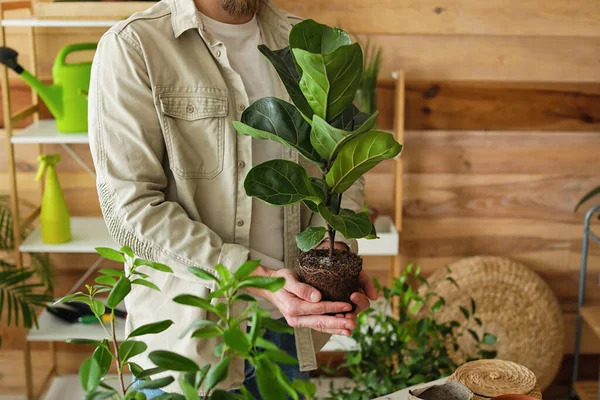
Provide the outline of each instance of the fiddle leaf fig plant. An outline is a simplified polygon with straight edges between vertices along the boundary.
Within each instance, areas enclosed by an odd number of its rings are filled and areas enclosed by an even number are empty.
[[[319,169],[319,177],[310,176],[303,166],[288,160],[271,160],[255,166],[247,175],[244,186],[247,194],[275,206],[286,206],[301,202],[313,212],[319,214],[326,221],[326,227],[310,227],[296,237],[299,250],[309,251],[322,241],[327,234],[330,245],[329,258],[332,258],[336,232],[340,232],[346,239],[377,238],[375,231],[366,211],[358,212],[341,207],[342,195],[363,175],[378,164],[399,154],[402,147],[391,134],[374,129],[378,113],[370,115],[361,112],[353,103],[363,72],[363,55],[359,43],[353,43],[345,31],[308,20],[295,24],[290,33],[288,47],[273,51],[263,44],[258,48],[270,61],[285,87],[293,104],[275,97],[261,98],[246,109],[239,122],[233,122],[238,133],[260,139],[272,140],[296,151]]]

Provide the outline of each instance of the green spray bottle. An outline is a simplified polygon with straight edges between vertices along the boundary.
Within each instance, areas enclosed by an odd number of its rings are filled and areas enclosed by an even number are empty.
[[[38,155],[38,160],[40,163],[36,178],[38,181],[43,178],[45,171],[46,173],[40,218],[42,240],[48,244],[54,244],[63,243],[71,241],[71,235],[70,218],[63,192],[60,186],[55,166],[60,160],[60,154]]]

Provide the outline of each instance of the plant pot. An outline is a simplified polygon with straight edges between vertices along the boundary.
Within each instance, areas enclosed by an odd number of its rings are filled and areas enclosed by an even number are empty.
[[[359,276],[362,269],[362,259],[357,255],[351,252],[338,250],[333,250],[333,258],[329,259],[329,249],[314,249],[302,253],[297,257],[295,268],[301,282],[307,283],[320,291],[322,295],[322,300],[327,301],[337,301],[346,302],[352,304],[354,309],[354,304],[349,300],[352,293],[357,292],[360,288]]]
[[[450,381],[442,385],[436,385],[412,391],[409,391],[408,399],[411,400],[473,400],[473,393],[464,385],[456,381]]]

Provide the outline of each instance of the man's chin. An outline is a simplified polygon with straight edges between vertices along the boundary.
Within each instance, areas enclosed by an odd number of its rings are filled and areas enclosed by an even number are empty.
[[[221,4],[223,9],[229,14],[236,17],[241,17],[250,16],[255,14],[259,11],[262,4],[264,0],[221,0]]]

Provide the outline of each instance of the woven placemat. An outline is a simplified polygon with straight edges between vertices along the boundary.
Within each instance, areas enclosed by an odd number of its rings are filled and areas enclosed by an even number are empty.
[[[497,344],[488,348],[496,350],[498,359],[513,361],[530,369],[536,376],[539,387],[543,390],[552,382],[560,366],[564,348],[564,323],[561,310],[554,294],[545,282],[534,272],[522,265],[502,257],[471,257],[459,261],[449,266],[451,271],[450,275],[460,287],[456,288],[447,278],[450,274],[444,269],[435,272],[428,279],[431,289],[445,299],[446,305],[434,317],[439,322],[453,320],[459,321],[464,328],[474,329],[481,337],[485,331],[494,335],[498,338]],[[458,306],[462,305],[471,310],[471,297],[476,301],[476,313],[483,323],[483,327],[479,327],[474,321],[466,322]],[[471,335],[465,335],[459,339],[459,344],[466,354],[476,355]],[[464,353],[455,353],[452,348],[448,348],[451,357],[459,365],[465,362]],[[428,289],[423,285],[419,290],[422,294]]]
[[[535,389],[537,382],[536,377],[532,371],[523,366],[513,362],[501,360],[479,360],[464,364],[457,369],[452,376],[452,380],[456,380],[466,386],[475,394],[482,397],[490,398],[504,394],[529,394]]]

